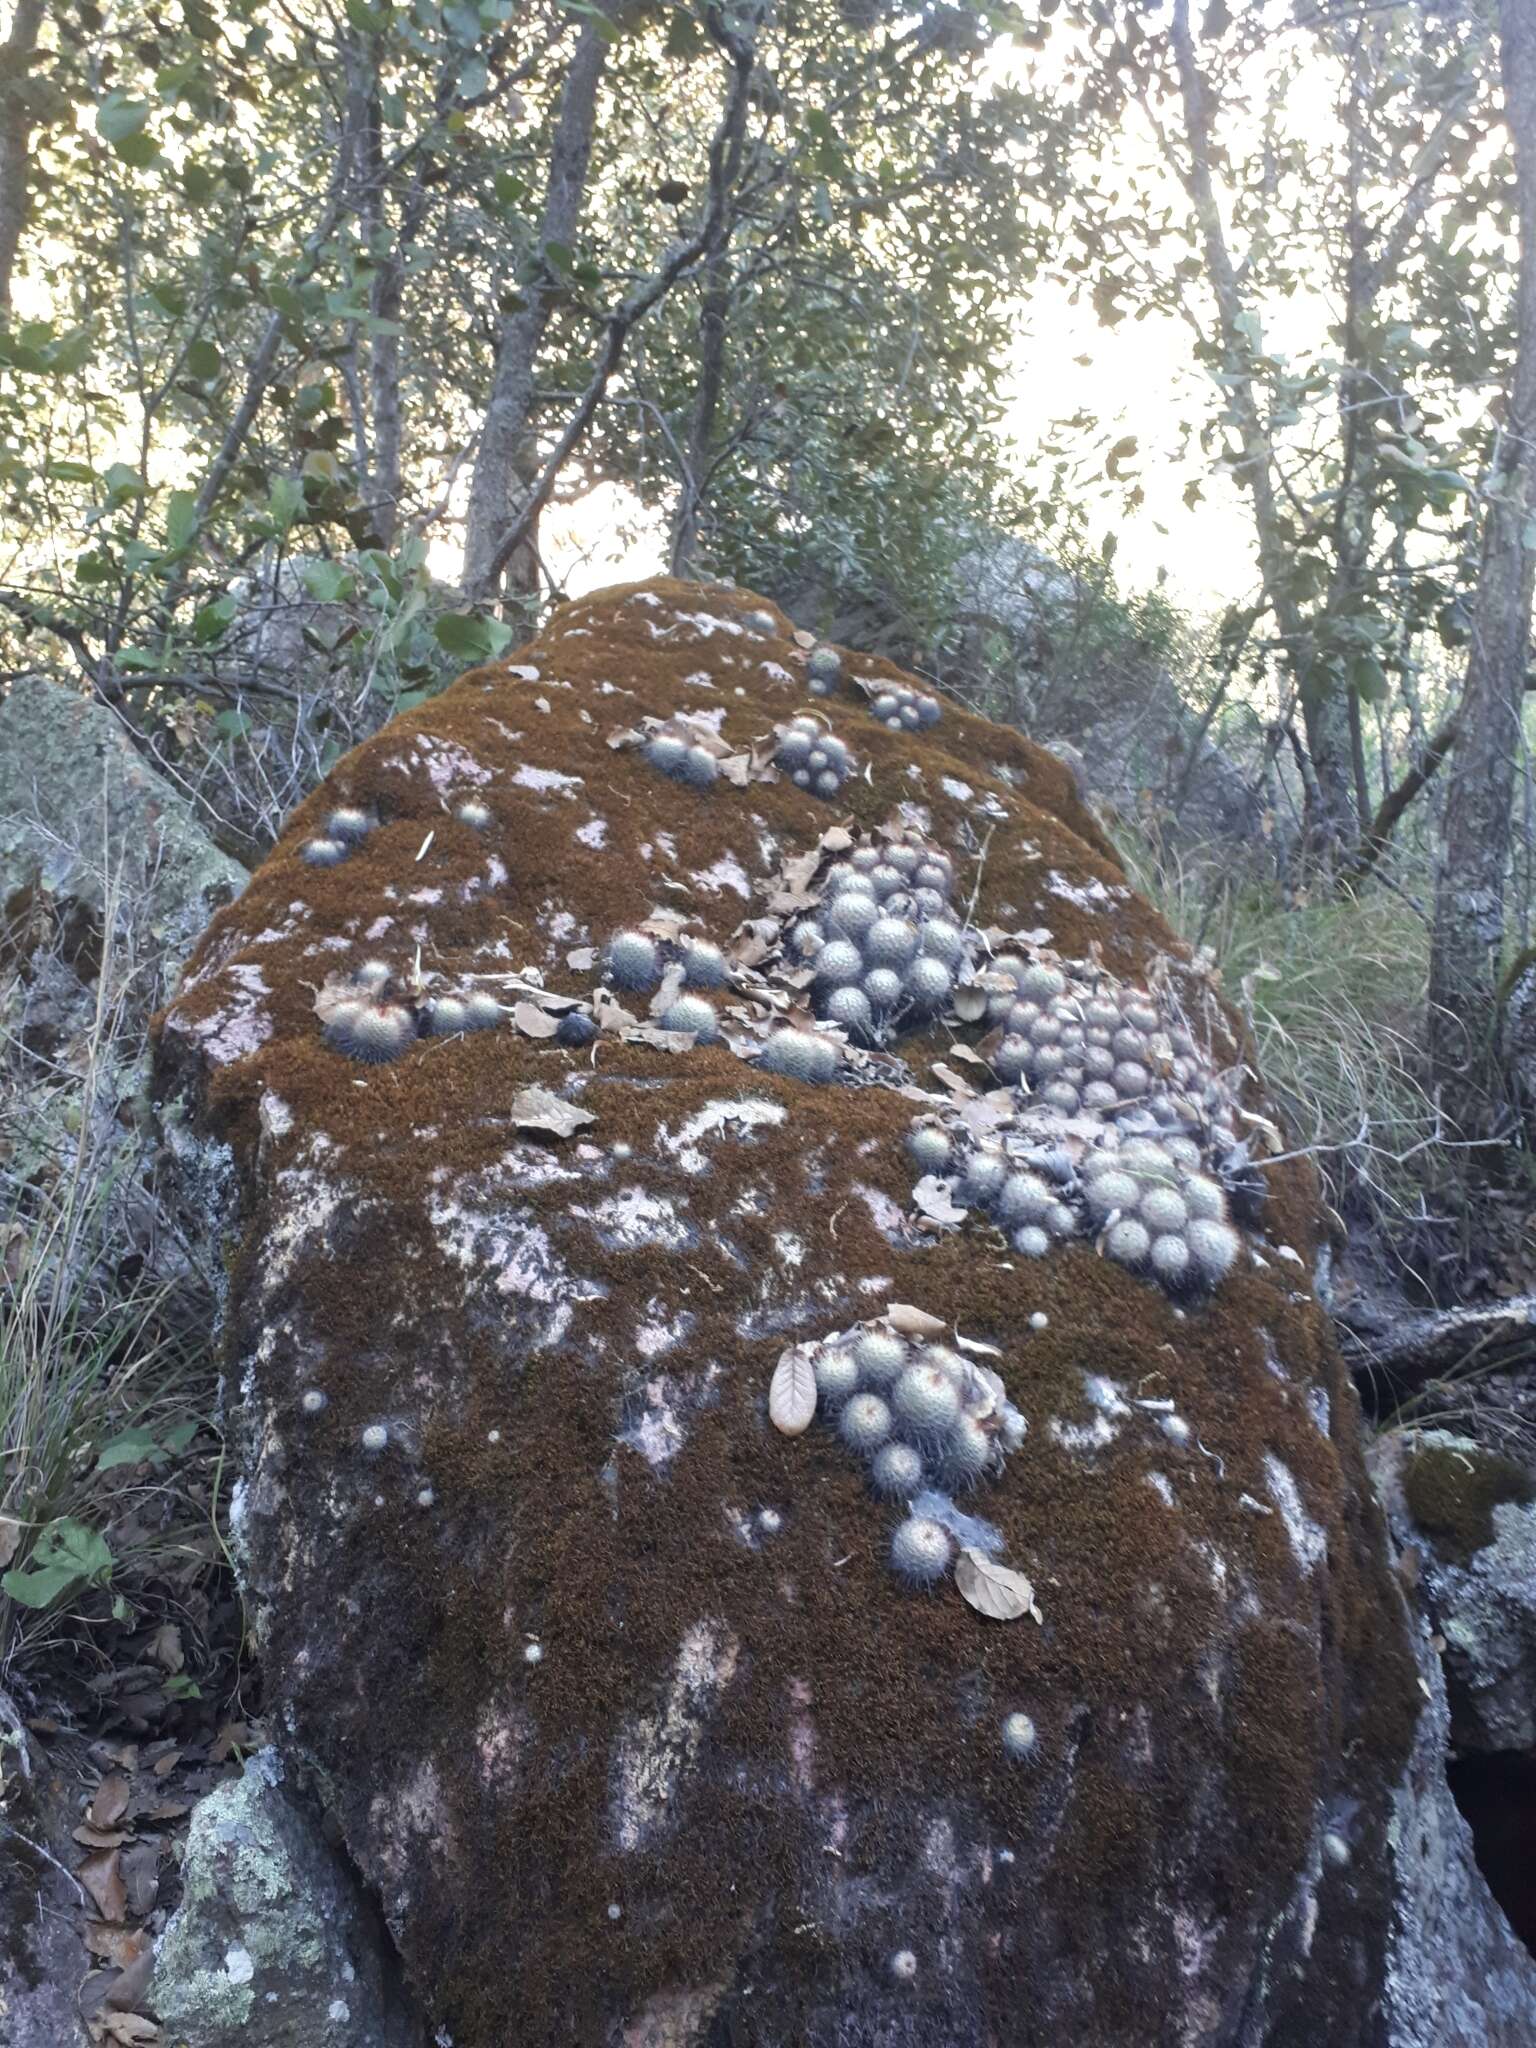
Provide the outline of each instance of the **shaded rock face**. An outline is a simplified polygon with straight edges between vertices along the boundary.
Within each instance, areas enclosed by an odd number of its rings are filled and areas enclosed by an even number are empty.
[[[1388,1437],[1373,1453],[1373,1471],[1395,1529],[1418,1550],[1421,1600],[1445,1644],[1452,1740],[1459,1750],[1495,1753],[1536,1750],[1536,1484],[1524,1467],[1476,1442],[1448,1431],[1425,1430]]]
[[[1232,1270],[1200,1291],[1100,1255],[1119,1210],[1099,1216],[1079,1184],[1092,1148],[1133,1129],[999,1090],[976,1052],[999,1028],[946,1015],[859,1051],[813,1023],[790,936],[836,861],[899,826],[945,854],[975,943],[1059,974],[1186,997],[1213,1063],[1236,1057],[1221,1011],[1180,965],[1051,755],[951,708],[921,732],[879,724],[856,682],[911,683],[883,663],[844,655],[840,684],[814,699],[789,627],[748,595],[658,582],[570,604],[514,663],[475,672],[344,760],[202,946],[160,1031],[159,1079],[239,1185],[229,1344],[242,1463],[237,1536],[283,1724],[318,1768],[437,2028],[455,2044],[807,2043],[807,2048],[1004,2048],[1038,2041],[1361,2044],[1387,2041],[1394,1801],[1413,1743],[1419,1690],[1357,1443],[1357,1406],[1311,1289],[1313,1187],[1297,1163],[1254,1169],[1231,1137],[1263,1109],[1240,1074],[1195,1144],[1246,1220]],[[846,1411],[790,1437],[767,1418],[776,1363],[912,1325],[916,1307],[953,1354],[984,1468],[969,1492],[921,1435],[941,1570],[920,1586],[891,1569],[902,1508],[873,1497]],[[610,936],[644,923],[667,958],[691,937],[735,953],[718,1044],[652,1027],[649,991],[594,992]],[[1038,1248],[906,1155],[914,1118],[987,1144],[1006,1139],[1056,1177]],[[776,727],[814,708],[855,760],[830,802],[770,772]],[[990,1619],[960,1597],[954,1544],[1031,1582],[1019,1619]],[[833,1051],[830,1081],[762,1064],[772,1002]],[[715,741],[716,772],[693,779],[629,736],[685,716]],[[587,1045],[559,1042],[560,997],[589,1007],[600,1030]],[[494,1029],[467,1029],[466,1004],[494,992],[507,1013]],[[1126,1195],[1176,1235],[1165,1199]]]
[[[414,2048],[419,2041],[392,1980],[393,1960],[376,1919],[358,1895],[354,1881],[286,1781],[284,1768],[274,1751],[255,1755],[240,1778],[216,1789],[195,1810],[182,1865],[182,1899],[158,1946],[150,2000],[169,2042],[199,2048],[303,2048],[322,2040],[334,2048]]]

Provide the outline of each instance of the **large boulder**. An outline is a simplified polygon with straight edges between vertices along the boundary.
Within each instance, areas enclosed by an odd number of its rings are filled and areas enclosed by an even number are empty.
[[[1358,1406],[1312,1289],[1315,1186],[1269,1126],[1229,1016],[1132,891],[1060,763],[1013,733],[923,702],[888,663],[804,648],[752,597],[659,581],[570,604],[515,662],[477,671],[340,762],[235,907],[215,920],[160,1031],[158,1081],[230,1202],[237,1545],[284,1738],[316,1768],[442,2038],[462,2048],[551,2043],[967,2048],[1044,2042],[1402,2044],[1387,1983],[1405,1942],[1393,1850],[1421,1702],[1404,1609],[1360,1456]]]

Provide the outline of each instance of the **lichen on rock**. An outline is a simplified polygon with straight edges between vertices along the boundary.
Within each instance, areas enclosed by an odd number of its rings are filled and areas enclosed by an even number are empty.
[[[667,2014],[694,2040],[961,2048],[1044,2040],[1365,2043],[1382,1983],[1391,1914],[1385,1832],[1418,1707],[1411,1655],[1357,1446],[1357,1404],[1309,1282],[1318,1200],[1305,1163],[1265,1154],[1266,1111],[1235,1019],[1135,894],[1059,760],[956,706],[917,727],[869,716],[872,686],[917,687],[875,659],[817,660],[815,712],[861,763],[831,799],[775,767],[776,736],[807,704],[807,659],[777,616],[743,593],[657,581],[567,604],[513,665],[477,670],[337,764],[236,907],[214,922],[159,1036],[161,1090],[235,1157],[244,1197],[229,1337],[241,1442],[240,1540],[270,1686],[296,1743],[326,1771],[350,1852],[379,1894],[410,1973],[456,2048],[640,2039]],[[943,853],[981,980],[1005,953],[1118,1005],[1155,1059],[1212,1060],[1222,1100],[1140,1134],[1114,1105],[1047,1103],[993,1071],[989,994],[913,1005],[886,1034],[839,1024],[791,934],[817,913],[832,866],[914,838]],[[772,1367],[785,1348],[876,1325],[904,1303],[976,1346],[1021,1424],[1003,1479],[968,1502],[1038,1593],[1040,1619],[1005,1623],[891,1567],[893,1517],[836,1430],[783,1438],[766,1414]],[[1167,1155],[1131,1181],[1149,1243],[1239,1207],[1243,1249],[1207,1287],[1157,1283],[1101,1240],[1126,1209],[1087,1201],[1088,1155],[1138,1138]],[[960,1200],[948,1164],[989,1146],[1059,1156],[1039,1256]],[[395,1058],[369,1065],[329,1038],[316,999],[374,959],[416,1024]],[[647,741],[686,722],[721,748],[708,786],[656,770]],[[1202,1044],[1183,1052],[1123,1012],[1162,991],[1201,1021]],[[430,1003],[479,991],[502,1006],[496,1029],[429,1031]],[[334,867],[301,856],[339,807],[377,821]],[[720,1031],[671,1028],[685,991],[712,1005]],[[1348,1876],[1323,1852],[1348,1815]],[[688,952],[717,965],[689,988]]]

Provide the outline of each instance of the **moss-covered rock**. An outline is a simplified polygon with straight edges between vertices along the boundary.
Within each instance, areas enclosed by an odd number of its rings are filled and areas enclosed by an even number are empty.
[[[1528,1504],[1536,1493],[1530,1474],[1516,1462],[1475,1442],[1449,1439],[1437,1434],[1416,1442],[1411,1436],[1402,1471],[1403,1494],[1414,1522],[1445,1558],[1465,1566],[1476,1552],[1495,1540],[1494,1509],[1508,1503]]]
[[[194,1811],[183,1860],[181,1901],[157,1948],[151,1998],[170,2048],[414,2048],[421,2039],[392,1980],[393,1963],[381,1926],[310,1812],[284,1781],[284,1768],[274,1751],[252,1757],[241,1776],[210,1793]]]
[[[332,1785],[350,1850],[379,1894],[412,1976],[457,2048],[687,2041],[824,2048],[1381,2042],[1392,1900],[1388,1824],[1413,1737],[1419,1689],[1359,1450],[1357,1405],[1310,1284],[1317,1195],[1303,1163],[1262,1163],[1265,1105],[1243,1070],[1241,1030],[1127,882],[1061,761],[953,706],[928,730],[889,730],[868,713],[870,686],[913,679],[847,651],[838,688],[812,701],[790,629],[765,633],[749,595],[659,581],[570,604],[513,663],[477,671],[343,760],[200,950],[160,1033],[160,1087],[235,1161],[244,1200],[229,1335],[241,1443],[240,1538],[274,1701]],[[919,1114],[987,1132],[1018,1098],[988,1087],[981,1025],[951,1018],[832,1062],[833,1080],[760,1058],[769,1003],[817,1033],[785,932],[807,911],[829,822],[839,852],[899,825],[945,850],[979,935],[1185,1004],[1231,1092],[1194,1154],[1219,1150],[1244,1249],[1212,1293],[1163,1286],[1099,1253],[1075,1170],[1101,1125],[1028,1123],[1064,1218],[1023,1250],[913,1174],[905,1141]],[[1005,1622],[889,1568],[899,1508],[872,1498],[845,1433],[773,1429],[766,1397],[782,1352],[876,1320],[896,1303],[926,1311],[997,1380],[976,1411],[1012,1448],[939,1523],[1030,1579],[1035,1601]],[[646,992],[597,990],[612,934],[646,924],[665,954],[678,923],[737,962],[717,1043],[655,1029]],[[775,727],[813,703],[862,763],[832,806],[771,771]],[[643,733],[685,717],[723,747],[707,789],[654,772]],[[435,1032],[432,1005],[495,993],[497,1028]],[[334,865],[302,857],[339,804],[369,820]],[[597,1038],[568,1046],[554,1031],[562,1001],[591,1011]]]

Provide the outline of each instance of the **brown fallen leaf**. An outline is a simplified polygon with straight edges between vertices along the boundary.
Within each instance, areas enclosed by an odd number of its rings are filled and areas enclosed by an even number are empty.
[[[807,650],[815,646],[816,642],[814,635],[803,629],[795,629],[793,636],[794,641],[797,647]]]
[[[136,1917],[146,1917],[155,1907],[159,1885],[159,1864],[167,1852],[167,1844],[160,1839],[143,1839],[122,1851],[122,1874],[126,1889],[129,1909]]]
[[[816,1413],[818,1392],[810,1346],[796,1345],[782,1353],[773,1372],[769,1395],[769,1417],[776,1428],[785,1435],[798,1436],[808,1429]]]
[[[520,1002],[514,1006],[512,1016],[515,1026],[526,1035],[536,1039],[547,1039],[555,1036],[559,1029],[559,1021],[533,1002]]]
[[[124,1919],[127,1897],[121,1869],[119,1848],[100,1849],[77,1866],[76,1876],[96,1905],[100,1917],[107,1922],[120,1922]]]
[[[144,2048],[161,2040],[161,2030],[157,2023],[139,2014],[105,2009],[96,2023],[102,2030],[99,2039],[114,2044],[114,2048]]]
[[[93,1954],[124,1970],[141,1955],[150,1944],[150,1934],[146,1928],[129,1928],[95,1919],[85,1919],[82,1932],[86,1947]]]
[[[117,1848],[128,1839],[128,1831],[124,1829],[101,1829],[86,1822],[79,1825],[72,1831],[73,1839],[85,1847],[97,1849]]]
[[[155,1631],[149,1646],[149,1655],[169,1673],[179,1673],[184,1667],[186,1661],[179,1627],[171,1623],[164,1623]]]
[[[519,1128],[543,1132],[558,1137],[568,1137],[581,1128],[596,1122],[594,1113],[566,1101],[542,1086],[532,1085],[521,1089],[511,1103],[511,1119]]]
[[[933,1174],[921,1176],[913,1188],[913,1202],[919,1213],[933,1222],[951,1226],[958,1226],[966,1221],[967,1211],[956,1204],[947,1185]]]
[[[1029,1613],[1039,1623],[1043,1622],[1031,1582],[1021,1574],[997,1563],[977,1548],[967,1546],[962,1548],[955,1572],[957,1588],[970,1606],[988,1618],[1008,1622]]]
[[[894,1303],[886,1310],[884,1319],[897,1333],[908,1336],[936,1337],[944,1333],[946,1326],[942,1319],[909,1304]]]

